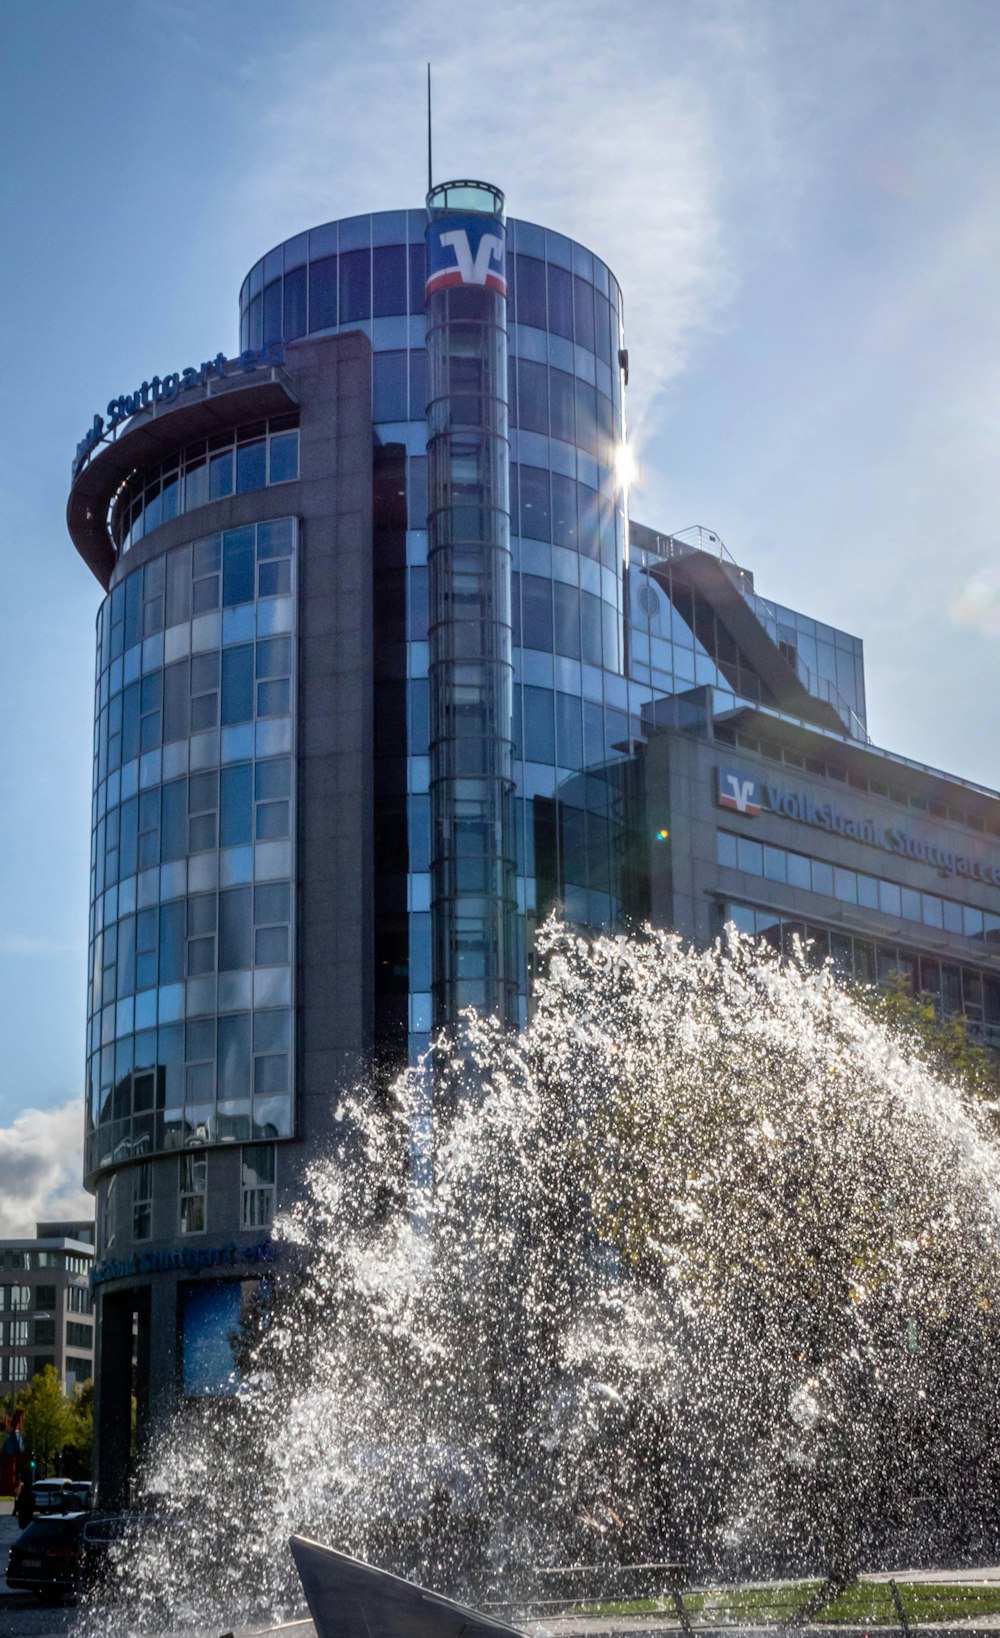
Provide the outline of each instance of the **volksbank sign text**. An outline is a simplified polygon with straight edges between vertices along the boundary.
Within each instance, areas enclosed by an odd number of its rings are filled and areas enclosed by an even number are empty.
[[[717,769],[717,804],[748,817],[755,817],[765,809],[802,824],[843,836],[869,846],[928,865],[944,874],[975,880],[1000,887],[1000,867],[958,854],[945,844],[914,835],[901,826],[883,823],[880,819],[847,814],[832,801],[818,801],[808,793],[758,778],[742,769],[726,766]]]
[[[74,478],[87,457],[98,444],[123,421],[154,405],[174,403],[180,393],[205,386],[213,379],[223,379],[237,371],[249,373],[258,369],[280,365],[284,360],[284,345],[280,342],[273,342],[260,349],[248,349],[231,360],[220,352],[214,359],[202,362],[199,367],[189,367],[144,381],[132,393],[119,395],[108,402],[105,418],[95,415],[91,426],[78,444],[71,471]]]

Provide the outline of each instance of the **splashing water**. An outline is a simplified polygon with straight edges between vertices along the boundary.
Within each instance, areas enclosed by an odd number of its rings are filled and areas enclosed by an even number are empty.
[[[286,1542],[293,1529],[472,1601],[528,1595],[546,1566],[677,1560],[699,1574],[852,1573],[861,1567],[975,1551],[1000,1498],[1000,1350],[994,1301],[1000,1272],[1000,1161],[988,1109],[940,1078],[823,970],[777,957],[733,935],[724,947],[696,953],[667,933],[586,941],[555,922],[542,931],[533,1021],[519,1036],[471,1017],[436,1070],[434,1192],[414,1198],[409,1143],[428,1083],[423,1071],[401,1077],[389,1102],[359,1092],[343,1104],[339,1152],[312,1166],[307,1193],[274,1230],[284,1242],[283,1273],[244,1341],[243,1386],[236,1399],[183,1410],[153,1451],[145,1482],[161,1499],[158,1524],[126,1542],[127,1587],[117,1613],[90,1616],[94,1632],[186,1624],[204,1631],[301,1606]]]

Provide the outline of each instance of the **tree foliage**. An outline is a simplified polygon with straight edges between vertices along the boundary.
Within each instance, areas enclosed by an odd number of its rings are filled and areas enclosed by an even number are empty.
[[[73,1410],[63,1388],[58,1372],[50,1365],[34,1376],[19,1401],[24,1411],[24,1431],[26,1447],[37,1461],[37,1477],[46,1477],[59,1454],[71,1439],[75,1426]]]

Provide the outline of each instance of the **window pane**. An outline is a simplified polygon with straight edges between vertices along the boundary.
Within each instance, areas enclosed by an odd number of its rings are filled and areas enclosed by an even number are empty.
[[[270,440],[270,459],[269,482],[273,484],[297,479],[298,473],[299,432],[294,430],[272,436]]]
[[[365,249],[343,253],[340,258],[340,299],[339,324],[370,318],[371,314],[370,280],[371,274],[371,253]]]
[[[310,333],[336,326],[337,321],[337,257],[325,257],[309,263],[309,323]]]
[[[246,644],[224,650],[222,657],[222,724],[226,725],[253,720],[253,669],[254,657],[252,644]]]
[[[406,290],[406,247],[402,245],[376,247],[373,252],[372,263],[373,285],[373,313],[374,317],[406,314],[407,309]]]
[[[236,461],[236,491],[240,493],[261,489],[266,484],[266,443],[263,438],[252,443],[240,445],[237,450]]]
[[[540,259],[518,254],[514,259],[515,267],[516,318],[518,323],[535,326],[540,329],[546,329],[545,265]]]
[[[255,564],[254,557],[254,532],[252,528],[228,531],[223,540],[223,606],[230,606],[253,601]],[[237,458],[241,459],[244,451],[242,447]],[[243,446],[252,449],[258,446]]]
[[[407,353],[395,352],[376,353],[373,358],[373,420],[378,421],[404,421],[408,415]]]
[[[252,888],[243,887],[222,892],[219,896],[218,968],[220,972],[248,968],[252,965],[252,929],[251,910]]]
[[[568,270],[550,263],[547,268],[548,309],[549,329],[569,339],[573,339],[573,306],[572,277]]]
[[[252,839],[253,812],[252,765],[248,763],[223,768],[221,772],[221,805],[220,846],[224,847],[249,843]]]

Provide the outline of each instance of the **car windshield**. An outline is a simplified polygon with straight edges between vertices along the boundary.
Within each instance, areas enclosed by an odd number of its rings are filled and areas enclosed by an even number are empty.
[[[79,1534],[84,1521],[81,1515],[69,1518],[36,1520],[30,1523],[18,1539],[16,1544],[21,1547],[28,1545],[41,1547],[72,1539]]]

